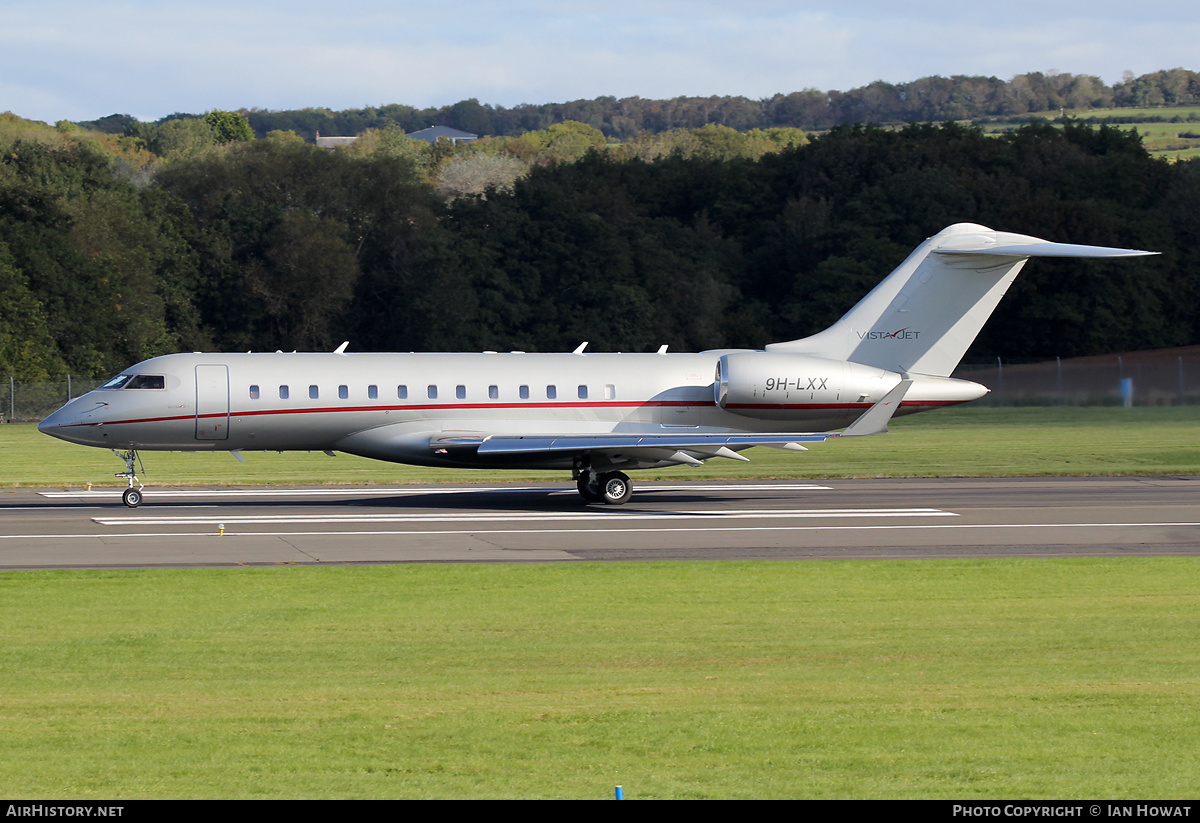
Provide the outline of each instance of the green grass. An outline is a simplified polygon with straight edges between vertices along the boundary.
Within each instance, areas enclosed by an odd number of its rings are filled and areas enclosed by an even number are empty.
[[[889,435],[839,439],[812,446],[806,454],[761,448],[748,452],[750,463],[715,458],[700,469],[682,468],[637,473],[637,478],[728,479],[819,477],[982,476],[1200,474],[1200,406],[1135,408],[1079,407],[967,408],[930,412],[893,421]],[[241,484],[417,484],[447,482],[557,481],[566,478],[566,472],[489,472],[411,467],[340,455],[333,459],[321,453],[245,453],[244,465],[226,453],[143,453],[146,482],[152,486]],[[55,487],[121,483],[112,476],[124,467],[109,451],[73,445],[42,435],[30,424],[0,425],[0,486]]]
[[[1200,707],[1200,567],[1190,558],[1147,559],[583,564],[0,573],[0,728],[0,787],[7,796],[28,798],[505,797],[605,798],[621,783],[630,799],[774,797],[1079,798],[1187,798],[1200,792],[1200,753],[1193,740]]]
[[[1200,757],[1193,740],[1200,695],[1200,567],[1190,558],[1145,559],[581,564],[0,573],[0,791],[28,798],[354,797],[608,797],[619,782],[630,798],[775,797],[1087,798],[1182,798],[1200,791]],[[1042,408],[956,409],[897,420],[889,436],[828,441],[803,454],[756,449],[752,465],[730,461],[641,476],[726,477],[1200,473],[1200,408]],[[247,453],[245,465],[224,454],[147,454],[150,482],[161,485],[264,482],[422,483],[431,481],[521,479],[527,475],[436,471],[326,455]],[[110,476],[120,465],[110,454],[40,436],[32,426],[0,426],[0,474],[9,485],[76,485]]]

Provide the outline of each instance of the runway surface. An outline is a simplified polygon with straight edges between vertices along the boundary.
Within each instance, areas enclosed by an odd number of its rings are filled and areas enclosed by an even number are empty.
[[[380,488],[147,488],[145,504],[134,511],[121,504],[119,490],[0,490],[0,569],[94,568],[433,562],[542,562],[594,560],[791,559],[1200,555],[1200,477],[1142,478],[930,479],[673,483],[637,483],[631,503],[618,507],[585,504],[570,484]]]

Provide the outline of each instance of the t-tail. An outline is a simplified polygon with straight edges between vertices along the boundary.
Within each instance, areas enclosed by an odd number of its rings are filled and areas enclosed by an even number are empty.
[[[1156,254],[1148,251],[1056,243],[1025,235],[995,231],[981,225],[962,223],[950,226],[924,242],[906,260],[831,327],[813,336],[766,346],[767,351],[806,354],[871,366],[899,373],[949,377],[1030,256],[1097,258],[1127,257]]]

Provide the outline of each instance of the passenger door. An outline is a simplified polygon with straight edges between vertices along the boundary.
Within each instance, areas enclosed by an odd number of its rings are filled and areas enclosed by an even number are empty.
[[[197,365],[195,369],[196,385],[196,439],[206,441],[227,440],[229,435],[229,423],[230,397],[228,371],[227,365]]]

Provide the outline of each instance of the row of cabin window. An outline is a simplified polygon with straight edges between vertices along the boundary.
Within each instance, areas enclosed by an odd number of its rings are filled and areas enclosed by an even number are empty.
[[[604,398],[608,400],[615,399],[615,386],[607,383],[604,387]],[[488,388],[488,398],[494,400],[500,399],[499,387],[491,384]],[[577,398],[586,400],[589,395],[588,385],[578,385],[577,390]],[[520,399],[530,399],[530,390],[528,385],[522,385],[517,388]],[[398,385],[397,390],[397,398],[403,400],[409,397],[407,385]],[[261,393],[259,385],[250,385],[249,393],[250,399],[260,399]],[[438,385],[428,385],[426,395],[430,399],[438,399]],[[557,399],[557,387],[553,385],[546,385],[546,399]],[[280,399],[290,399],[290,388],[286,385],[280,385],[278,391]],[[349,399],[349,387],[341,384],[338,388],[338,399]],[[466,399],[467,390],[465,385],[458,385],[455,389],[455,398]],[[309,385],[308,393],[309,399],[319,399],[319,389],[317,385]],[[378,399],[378,387],[370,384],[367,388],[368,399]]]

